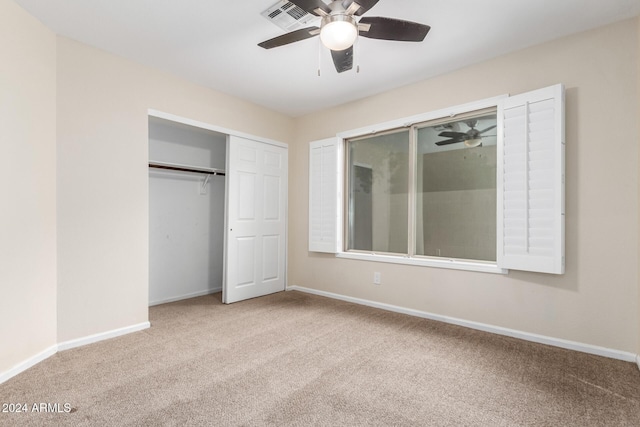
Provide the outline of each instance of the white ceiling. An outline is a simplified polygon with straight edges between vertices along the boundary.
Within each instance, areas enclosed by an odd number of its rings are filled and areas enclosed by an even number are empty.
[[[57,33],[122,56],[172,73],[202,85],[248,100],[294,117],[368,96],[447,72],[535,44],[635,16],[640,15],[640,0],[382,0],[364,16],[383,16],[419,22],[433,27],[423,43],[393,42],[360,38],[355,48],[354,65],[360,65],[360,72],[336,73],[327,49],[320,49],[318,37],[269,50],[258,47],[257,43],[285,33],[259,14],[278,1],[268,0],[15,0],[25,9]],[[321,76],[316,75],[320,64]]]

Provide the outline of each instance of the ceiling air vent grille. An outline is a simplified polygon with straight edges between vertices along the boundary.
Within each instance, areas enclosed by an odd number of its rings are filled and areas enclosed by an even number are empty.
[[[287,13],[297,21],[301,19],[308,13],[296,5],[294,8],[288,8]],[[290,4],[292,3],[287,3]]]
[[[285,31],[293,31],[308,26],[310,21],[317,17],[305,11],[287,0],[281,0],[261,13],[261,15]]]

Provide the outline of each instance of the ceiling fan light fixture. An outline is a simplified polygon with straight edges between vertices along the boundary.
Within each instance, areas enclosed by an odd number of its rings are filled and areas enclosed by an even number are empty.
[[[482,142],[482,138],[481,137],[477,137],[477,138],[468,139],[464,141],[464,145],[467,147],[472,148],[480,146]]]
[[[329,49],[335,51],[341,51],[353,46],[358,35],[358,30],[356,22],[352,16],[344,14],[336,14],[334,15],[329,15],[324,17],[322,21],[320,36],[323,45]]]

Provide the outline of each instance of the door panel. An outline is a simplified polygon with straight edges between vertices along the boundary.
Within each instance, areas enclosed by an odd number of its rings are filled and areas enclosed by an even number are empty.
[[[238,271],[237,278],[237,285],[240,286],[251,285],[255,283],[255,277],[253,265],[255,264],[256,243],[256,239],[251,237],[239,237],[237,240],[237,267]]]
[[[270,236],[264,236],[263,241],[263,265],[262,272],[263,270],[262,281],[268,281],[277,280],[279,277],[279,269],[280,261],[279,257],[280,251],[280,235],[272,235]]]
[[[267,176],[264,177],[264,198],[263,196],[264,204],[264,220],[278,221],[280,218],[280,193],[281,181],[279,177],[275,176]]]
[[[252,173],[242,172],[238,172],[238,219],[243,220],[255,220],[255,216],[256,208],[255,204],[256,198],[256,175]]]
[[[223,299],[226,304],[285,290],[287,165],[287,148],[233,136],[229,136],[227,171],[228,193],[227,249],[225,283],[223,290]]]

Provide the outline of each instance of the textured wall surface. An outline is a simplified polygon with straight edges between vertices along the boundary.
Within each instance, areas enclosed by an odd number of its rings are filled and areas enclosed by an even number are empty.
[[[639,346],[638,242],[638,21],[633,19],[529,48],[432,79],[298,119],[296,142],[291,148],[290,235],[289,284],[301,286],[541,335],[635,353]],[[307,187],[308,142],[365,126],[505,94],[518,94],[559,83],[566,86],[566,274],[561,276],[512,271],[507,275],[501,275],[340,259],[325,254],[309,253],[307,249],[308,206]],[[382,286],[373,286],[372,280],[374,270],[382,273]]]

